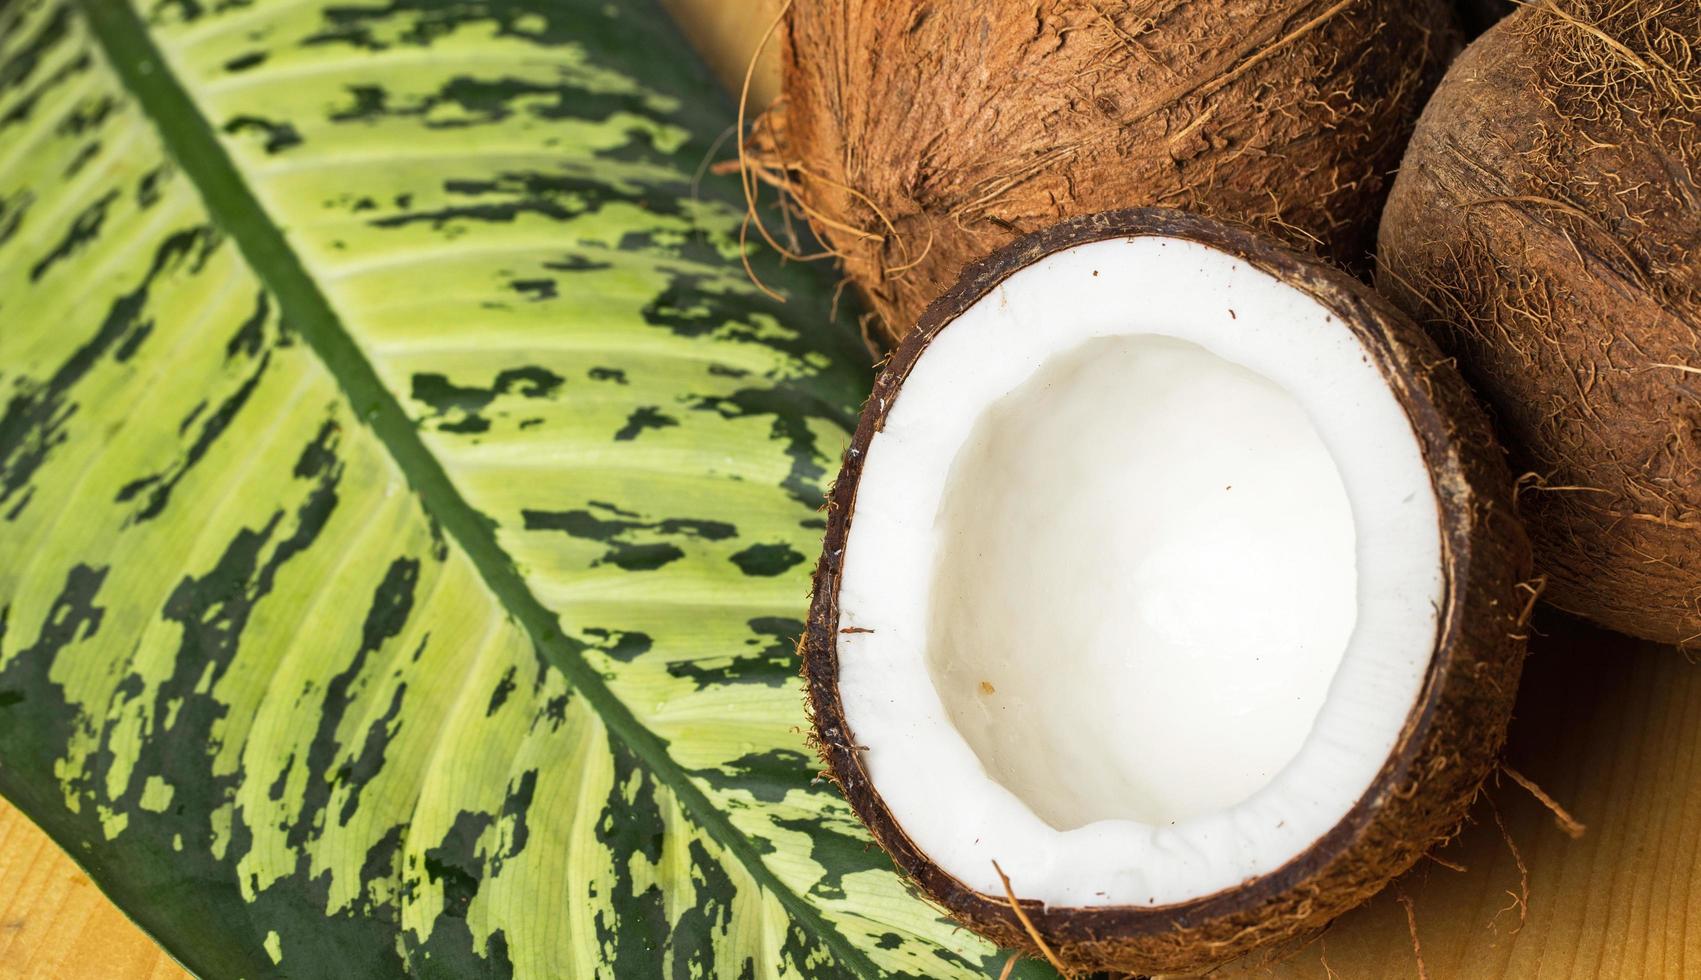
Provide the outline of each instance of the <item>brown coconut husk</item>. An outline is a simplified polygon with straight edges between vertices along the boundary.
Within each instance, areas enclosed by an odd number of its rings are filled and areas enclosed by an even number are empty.
[[[1529,546],[1513,510],[1511,480],[1485,418],[1454,368],[1419,327],[1350,276],[1242,228],[1178,212],[1144,209],[1078,218],[1020,240],[970,267],[956,286],[930,307],[878,376],[829,501],[828,527],[803,648],[803,665],[817,746],[829,772],[875,837],[909,878],[961,923],[1001,944],[1040,957],[1051,954],[1068,969],[1180,974],[1209,968],[1251,951],[1317,932],[1454,835],[1471,802],[1497,764],[1522,664],[1529,590]],[[942,870],[908,837],[871,783],[838,693],[839,586],[842,558],[855,516],[863,459],[914,366],[940,332],[1008,277],[1049,254],[1094,240],[1145,235],[1182,238],[1236,255],[1316,298],[1359,338],[1407,412],[1428,460],[1441,509],[1445,597],[1426,683],[1395,748],[1370,787],[1340,823],[1286,865],[1235,888],[1174,906],[1070,908],[1019,900],[1021,881],[1012,882],[1021,915],[1005,895],[979,893]]]
[[[1249,223],[1289,243],[1352,265],[1367,265],[1382,200],[1418,113],[1458,43],[1451,0],[1060,0],[898,4],[865,0],[797,0],[785,15],[782,101],[772,109],[752,162],[767,179],[784,186],[876,313],[875,333],[894,344],[969,262],[1018,237],[1067,217],[1114,208],[1159,204]]]
[[[1520,494],[1551,603],[1614,629],[1669,644],[1701,644],[1701,4],[1691,0],[1538,0],[1501,23],[1462,55],[1423,117],[1383,221],[1378,282],[1392,298],[1425,323],[1488,400],[1522,479]]]

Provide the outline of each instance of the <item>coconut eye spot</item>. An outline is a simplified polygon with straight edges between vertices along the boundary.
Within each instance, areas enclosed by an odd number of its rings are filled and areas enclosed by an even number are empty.
[[[1355,537],[1351,507],[1336,464],[1301,404],[1274,382],[1186,341],[1148,334],[1094,339],[1050,359],[1025,383],[986,409],[952,464],[936,522],[939,536],[927,654],[930,676],[952,722],[991,776],[1058,831],[1118,818],[1163,826],[1237,805],[1261,790],[1298,754],[1328,693],[1356,621]]]

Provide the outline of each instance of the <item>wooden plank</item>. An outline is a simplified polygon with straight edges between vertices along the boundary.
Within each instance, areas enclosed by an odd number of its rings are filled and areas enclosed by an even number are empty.
[[[679,23],[691,44],[699,51],[725,87],[736,96],[739,91],[751,58],[782,6],[782,0],[660,0]],[[753,116],[768,106],[779,94],[780,71],[779,66],[780,41],[777,31],[760,52],[752,81],[748,111]]]
[[[11,980],[77,980],[82,977],[121,980],[178,980],[189,975],[106,898],[81,869],[40,830],[9,804],[0,799],[0,978]]]

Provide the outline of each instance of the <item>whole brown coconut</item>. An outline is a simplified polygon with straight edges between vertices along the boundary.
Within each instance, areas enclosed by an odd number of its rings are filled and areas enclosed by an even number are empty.
[[[1523,482],[1521,499],[1551,603],[1620,631],[1666,643],[1693,644],[1701,637],[1701,126],[1701,3],[1687,0],[1624,3],[1595,0],[1548,0],[1520,10],[1471,46],[1450,73],[1423,116],[1387,208],[1381,232],[1379,283],[1390,296],[1427,324],[1490,404]]]
[[[1418,326],[1348,275],[1242,228],[1179,212],[1145,209],[1076,218],[1018,241],[976,264],[922,318],[879,374],[833,492],[802,656],[816,743],[833,777],[880,844],[918,887],[973,931],[1075,970],[1188,973],[1317,929],[1369,897],[1455,831],[1501,748],[1522,661],[1524,620],[1533,605],[1527,541],[1512,511],[1512,478],[1463,380]],[[1250,619],[1252,641],[1170,655],[1128,626],[1127,610],[1154,609],[1175,629],[1212,628],[1304,572],[1305,556],[1329,550],[1321,535],[1275,549],[1243,597],[1234,585],[1269,539],[1233,531],[1225,551],[1212,551],[1226,515],[1272,485],[1239,465],[1266,445],[1264,402],[1238,402],[1246,384],[1311,400],[1301,415],[1333,428],[1327,443],[1354,500],[1346,563],[1360,583],[1346,659],[1316,676],[1327,694],[1306,745],[1338,745],[1350,754],[1309,770],[1305,747],[1252,797],[1243,788],[1186,813],[1141,811],[1147,791],[1188,793],[1224,780],[1243,754],[1282,737],[1251,702],[1303,670],[1304,654],[1277,639],[1284,616],[1307,617],[1282,598]],[[1162,774],[1163,757],[1188,757],[1195,735],[1243,726],[1219,765],[1188,763],[1121,793],[1118,751]],[[1241,685],[1224,703],[1159,723],[1160,752],[1133,749],[1093,725],[1145,724],[1214,683]],[[1143,657],[1219,664],[1193,684],[1134,681],[1120,671]],[[1123,563],[1128,552],[1188,524],[1197,517],[1163,572]],[[1165,861],[1185,870],[1258,852],[1266,859],[1184,887],[1160,882]],[[1213,411],[1226,418],[1220,439],[1164,436]],[[1302,524],[1311,493],[1272,508],[1267,529]],[[1222,442],[1228,464],[1189,486],[1184,471]],[[1423,627],[1390,629],[1384,611],[1408,603]],[[1382,511],[1351,472],[1375,481],[1394,472]],[[1415,574],[1379,591],[1369,584],[1391,562]],[[1376,731],[1331,729],[1331,703]],[[1167,591],[1186,566],[1202,569],[1189,596]],[[1126,827],[1159,843],[1144,852],[1110,836]],[[1282,443],[1269,459],[1287,473],[1304,453]],[[1161,507],[1142,495],[1167,483],[1178,491]],[[1395,691],[1377,708],[1354,692]],[[1070,813],[1073,797],[1095,797],[1095,810]],[[1079,523],[1052,519],[1076,506],[1088,509]],[[1410,530],[1409,548],[1386,536],[1395,525]],[[1376,435],[1358,444],[1343,435],[1357,425]],[[1292,812],[1278,809],[1283,785],[1294,788]],[[1192,380],[1186,365],[1217,364]],[[1375,454],[1404,453],[1397,468]],[[1033,766],[1009,766],[1012,750]]]
[[[782,100],[756,138],[772,145],[760,163],[772,174],[782,170],[803,211],[877,314],[874,331],[894,344],[970,261],[1060,218],[1118,207],[1162,205],[1251,223],[1289,242],[1355,266],[1366,265],[1382,200],[1418,113],[1458,43],[1451,0],[1071,0],[889,3],[876,0],[796,0],[786,15]]]

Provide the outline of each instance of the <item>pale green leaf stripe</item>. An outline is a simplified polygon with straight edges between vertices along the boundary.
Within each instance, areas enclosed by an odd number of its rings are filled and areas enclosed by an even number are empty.
[[[813,781],[789,650],[821,521],[813,511],[862,385],[853,354],[818,349],[820,286],[768,269],[807,302],[785,310],[761,299],[737,272],[735,190],[710,179],[699,202],[687,184],[726,111],[654,10],[600,5],[216,3],[179,0],[149,10],[152,37],[125,7],[89,0],[102,41],[192,181],[164,163],[148,121],[92,55],[78,19],[64,5],[15,3],[0,21],[0,323],[0,379],[11,393],[0,431],[0,547],[31,558],[0,570],[0,786],[86,861],[105,888],[197,968],[219,974],[376,975],[407,967],[430,975],[964,975],[998,968],[1002,958],[908,895],[836,797]],[[258,281],[201,211],[197,190],[261,276]]]

